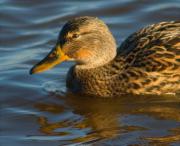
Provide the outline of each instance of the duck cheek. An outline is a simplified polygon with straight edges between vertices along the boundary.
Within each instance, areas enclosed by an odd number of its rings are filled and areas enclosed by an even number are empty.
[[[91,51],[87,49],[81,49],[77,51],[76,54],[79,58],[90,58],[91,56],[92,55],[93,55]]]
[[[79,50],[75,53],[75,57],[77,60],[81,60],[83,62],[87,62],[91,57],[93,55],[92,52],[86,49],[81,49]]]

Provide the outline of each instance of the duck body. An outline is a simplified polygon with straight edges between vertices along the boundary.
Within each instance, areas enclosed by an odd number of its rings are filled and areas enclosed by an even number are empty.
[[[114,39],[112,35],[103,23],[103,25],[95,26],[94,22],[99,23],[98,18],[88,17],[81,17],[69,22],[69,23],[64,26],[60,34],[59,41],[60,39],[61,49],[68,57],[76,59],[78,63],[71,67],[68,73],[66,82],[69,90],[75,93],[85,94],[89,95],[107,97],[117,96],[123,94],[155,94],[180,93],[180,22],[162,22],[148,26],[129,36],[120,46],[116,52],[116,47]],[[90,26],[92,27],[89,34],[84,32],[82,38],[70,41],[66,40],[66,36],[72,33],[79,31],[83,28],[83,31],[88,30]],[[35,69],[44,64],[44,60],[35,66]],[[52,50],[49,55],[44,59],[46,60],[52,54]],[[70,51],[65,48],[71,48]],[[57,53],[59,49],[55,49]],[[35,72],[34,69],[30,72]],[[93,31],[94,26],[96,29]],[[93,37],[97,35],[94,39]]]
[[[99,96],[107,97],[112,96],[117,96],[121,94],[158,94],[175,93],[180,91],[180,23],[176,22],[164,22],[155,24],[142,29],[139,31],[129,36],[122,44],[118,49],[120,50],[117,55],[113,60],[106,64],[97,68],[83,69],[73,66],[70,70],[67,77],[67,86],[71,91],[79,93],[88,94]]]

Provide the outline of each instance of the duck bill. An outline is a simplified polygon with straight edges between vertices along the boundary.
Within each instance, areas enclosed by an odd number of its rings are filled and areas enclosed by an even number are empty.
[[[34,66],[33,67],[30,71],[30,74],[40,73],[50,69],[64,61],[68,60],[70,58],[66,55],[65,55],[63,51],[58,47],[55,48],[42,60]]]

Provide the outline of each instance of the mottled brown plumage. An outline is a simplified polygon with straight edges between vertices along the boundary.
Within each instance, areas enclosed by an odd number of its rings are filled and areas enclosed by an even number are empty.
[[[61,50],[69,57],[74,59],[78,63],[70,69],[67,78],[67,87],[72,91],[78,93],[100,96],[106,97],[113,96],[117,96],[121,94],[157,94],[176,93],[180,92],[180,22],[163,22],[151,25],[144,28],[139,31],[132,34],[123,42],[116,53],[116,45],[113,37],[106,25],[99,19],[91,17],[79,17],[68,22],[63,28],[61,32],[57,44],[61,45]],[[75,38],[79,36],[80,34],[80,38]]]

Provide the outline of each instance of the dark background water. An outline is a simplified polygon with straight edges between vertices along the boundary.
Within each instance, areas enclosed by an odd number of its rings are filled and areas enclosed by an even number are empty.
[[[71,64],[66,62],[55,68],[42,74],[31,76],[28,74],[30,68],[50,51],[63,24],[68,20],[77,16],[82,16],[86,15],[99,17],[107,23],[119,44],[129,35],[135,31],[146,25],[162,21],[180,20],[180,0],[101,0],[97,1],[93,0],[89,1],[81,0],[38,0],[34,1],[16,0],[0,0],[0,101],[1,105],[0,116],[0,146],[37,146],[41,145],[48,146],[54,146],[74,144],[109,145],[131,146],[136,145],[171,145],[176,146],[180,145],[180,97],[169,95],[161,97],[154,97],[150,96],[144,97],[124,97],[113,99],[101,99],[85,97],[77,97],[73,95],[66,95],[65,81],[66,73]]]

